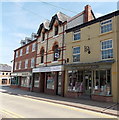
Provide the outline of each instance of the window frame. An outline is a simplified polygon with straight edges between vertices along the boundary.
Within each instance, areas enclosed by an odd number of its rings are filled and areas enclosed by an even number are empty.
[[[79,31],[75,31],[73,32],[73,41],[80,41],[81,37],[81,32],[79,29]],[[75,35],[78,34],[80,35],[80,38],[75,40],[74,39],[75,38],[74,35]]]
[[[29,46],[27,46],[26,49],[26,54],[30,53],[29,52]]]
[[[57,36],[59,32],[59,26],[57,25],[54,26],[54,36]],[[56,31],[56,30],[58,30]],[[57,29],[56,28],[57,28]]]
[[[75,53],[74,55],[73,51],[74,53],[74,48],[78,48],[79,47],[80,49],[80,46],[76,46],[78,47],[73,47],[72,50],[72,59],[73,63],[79,63],[80,62],[80,58],[79,56],[79,61],[74,62],[73,56],[75,55],[79,55],[80,57],[81,52],[79,53]]]
[[[31,68],[34,68],[35,64],[35,58],[31,58]]]
[[[114,57],[114,52],[112,52],[113,57],[111,58],[105,58],[107,59],[103,58],[105,59],[102,58],[103,54],[102,56],[102,51],[112,50],[111,49],[113,50],[113,40],[111,39],[109,39],[107,40],[102,41],[100,42],[101,46],[100,44],[101,48],[101,60],[107,60],[115,58]],[[112,40],[110,41],[112,41],[112,48],[108,48],[102,49],[102,43],[108,41]]]
[[[23,54],[23,49],[20,49],[20,56],[24,55]]]
[[[21,69],[21,63],[23,62],[19,61],[19,69]]]
[[[45,40],[45,32],[42,32],[42,40],[40,41],[44,42]]]
[[[100,22],[100,34],[108,33],[109,32],[112,31],[113,27],[112,27],[112,19],[105,20]],[[103,26],[106,26],[111,24],[111,30],[108,31],[102,32],[102,28]],[[104,23],[105,22],[111,21],[111,22],[108,23]],[[104,24],[103,23],[104,23]],[[103,24],[103,25],[102,24]]]
[[[26,59],[25,62],[25,69],[29,68],[28,67],[28,59]]]
[[[33,43],[32,46],[32,51],[33,53],[36,49],[36,43]]]
[[[18,51],[16,51],[16,53],[15,57],[18,58]]]

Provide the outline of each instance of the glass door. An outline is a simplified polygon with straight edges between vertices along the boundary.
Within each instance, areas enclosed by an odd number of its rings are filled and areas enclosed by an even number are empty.
[[[85,71],[84,74],[84,84],[85,82],[84,86],[85,90],[84,91],[86,95],[91,95],[91,91],[92,81],[92,72],[90,71]]]
[[[58,76],[57,85],[57,95],[61,95],[61,91],[62,79],[62,72],[58,72]]]

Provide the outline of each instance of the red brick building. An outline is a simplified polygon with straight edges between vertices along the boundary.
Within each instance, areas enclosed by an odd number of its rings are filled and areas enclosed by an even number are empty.
[[[36,40],[32,40],[28,38],[25,38],[27,39],[23,41],[23,39],[21,42],[22,46],[15,50],[14,51],[14,57],[13,70],[11,83],[11,87],[20,87],[22,89],[29,90],[32,82],[32,68],[36,67],[35,66],[36,56],[36,52],[37,48],[36,50],[37,46],[36,48],[37,45],[36,44],[37,40],[35,39]]]

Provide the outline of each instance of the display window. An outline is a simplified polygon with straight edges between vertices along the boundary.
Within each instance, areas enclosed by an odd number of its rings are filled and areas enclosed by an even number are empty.
[[[82,92],[83,90],[83,71],[74,70],[72,71],[68,71],[68,91],[78,92]]]
[[[22,77],[21,80],[21,86],[26,87],[30,87],[30,77]]]
[[[39,81],[40,79],[39,74],[35,74],[34,77],[34,87],[39,87]]]
[[[95,72],[96,74],[95,75],[94,90],[93,92],[96,94],[105,95],[111,95],[111,70],[96,70]]]
[[[53,72],[48,72],[50,73],[46,73],[46,85],[47,89],[53,89],[54,91],[54,85],[55,77],[55,73]]]

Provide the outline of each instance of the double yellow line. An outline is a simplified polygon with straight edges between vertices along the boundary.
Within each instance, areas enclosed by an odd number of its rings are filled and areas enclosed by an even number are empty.
[[[0,110],[0,112],[4,114],[3,117],[5,116],[6,117],[7,115],[7,118],[12,118],[10,117],[15,118],[24,118],[24,117],[18,114],[11,111],[5,110],[7,109],[4,109]]]

